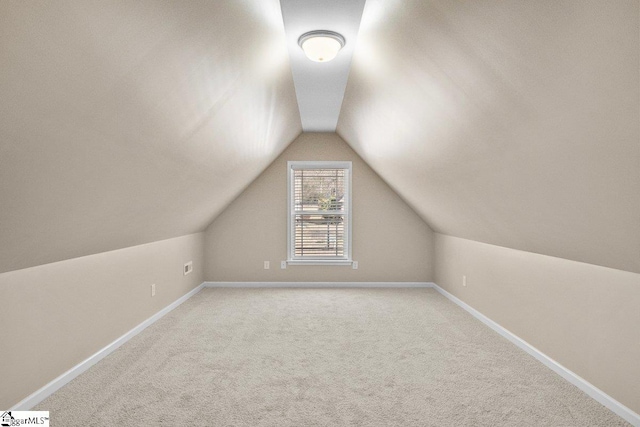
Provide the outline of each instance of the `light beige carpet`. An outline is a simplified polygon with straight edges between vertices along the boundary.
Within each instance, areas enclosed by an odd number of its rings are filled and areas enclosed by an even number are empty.
[[[36,410],[49,410],[53,426],[624,426],[624,421],[431,289],[205,289],[37,406]]]

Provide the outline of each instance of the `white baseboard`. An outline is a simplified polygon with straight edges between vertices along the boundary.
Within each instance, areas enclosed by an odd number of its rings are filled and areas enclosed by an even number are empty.
[[[376,288],[390,287],[397,288],[434,288],[441,294],[464,309],[498,333],[538,360],[591,397],[636,427],[640,427],[640,415],[633,411],[587,381],[563,366],[495,322],[432,282],[205,282],[200,285],[132,329],[96,353],[58,377],[43,387],[13,406],[10,410],[29,410],[46,398],[94,365],[129,340],[200,291],[204,287],[262,288],[291,287],[311,288],[315,287]]]
[[[192,290],[138,325],[111,343],[77,365],[53,380],[12,407],[11,410],[20,411],[24,411],[29,410],[78,376],[84,372],[132,338],[197,293],[206,285],[203,283]]]
[[[428,288],[434,285],[430,282],[219,282],[215,281],[213,282],[204,282],[204,287],[221,288],[227,287],[234,288],[385,288]]]
[[[538,360],[572,384],[577,387],[598,402],[631,424],[636,427],[640,427],[640,415],[624,405],[576,374],[563,366],[503,327],[476,310],[461,300],[434,283],[431,286],[444,296],[465,310],[492,329],[511,342]]]

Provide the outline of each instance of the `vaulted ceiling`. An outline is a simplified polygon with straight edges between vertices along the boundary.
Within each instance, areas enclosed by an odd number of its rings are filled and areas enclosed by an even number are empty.
[[[479,241],[631,271],[640,272],[640,8],[637,1],[482,1],[366,0],[337,131],[436,231]],[[302,130],[280,5],[277,0],[177,1],[37,1],[5,0],[0,2],[0,272],[159,240],[203,230]]]
[[[289,63],[278,0],[235,1],[31,1],[0,1],[0,271],[10,270],[160,240],[203,230],[302,130]]]
[[[528,1],[514,0],[478,1],[418,0],[407,1],[367,0],[337,132],[438,232],[483,242],[640,273],[640,64],[639,2],[635,1]]]

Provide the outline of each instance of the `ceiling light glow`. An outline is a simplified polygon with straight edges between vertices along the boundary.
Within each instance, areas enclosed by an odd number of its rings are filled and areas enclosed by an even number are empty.
[[[298,43],[301,47],[309,59],[316,62],[328,62],[335,58],[340,50],[345,44],[345,40],[343,36],[331,31],[319,30],[305,33],[299,38]]]

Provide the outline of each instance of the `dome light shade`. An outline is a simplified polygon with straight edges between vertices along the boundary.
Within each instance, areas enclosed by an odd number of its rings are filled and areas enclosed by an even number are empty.
[[[345,44],[345,40],[343,36],[337,33],[329,31],[319,30],[306,33],[299,37],[298,43],[301,47],[309,59],[316,62],[328,62],[335,58],[339,51]]]

